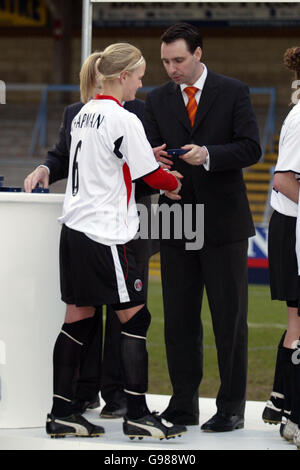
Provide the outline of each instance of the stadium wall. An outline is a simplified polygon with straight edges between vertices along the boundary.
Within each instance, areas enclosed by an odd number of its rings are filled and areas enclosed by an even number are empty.
[[[291,73],[286,71],[282,63],[283,53],[287,48],[300,43],[300,33],[294,35],[270,37],[266,36],[239,37],[227,35],[223,37],[220,33],[215,37],[211,36],[204,40],[204,49],[203,60],[209,68],[219,73],[237,78],[246,82],[250,87],[275,87],[277,94],[277,106],[282,107],[287,107],[290,100],[290,88],[289,84],[293,77]],[[31,36],[30,29],[26,35],[3,34],[0,40],[0,79],[7,83],[53,83],[54,51],[54,40],[51,34],[39,36],[35,34]],[[143,85],[158,85],[167,80],[160,59],[160,47],[159,32],[151,30],[132,36],[129,30],[125,29],[108,34],[95,35],[93,42],[93,50],[102,49],[112,42],[123,41],[129,41],[141,48],[147,61],[147,69]],[[71,84],[78,84],[78,76],[81,60],[81,35],[74,35],[72,42]],[[31,101],[40,100],[37,94],[28,93],[22,100]],[[21,98],[17,95],[9,94],[7,98],[11,103]],[[264,106],[268,98],[260,95],[258,104]]]

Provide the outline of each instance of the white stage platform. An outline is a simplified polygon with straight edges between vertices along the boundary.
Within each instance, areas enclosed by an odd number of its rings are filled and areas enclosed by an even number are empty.
[[[96,450],[105,451],[105,455],[110,456],[117,452],[125,455],[130,455],[130,451],[134,452],[138,451],[145,452],[151,451],[155,454],[166,451],[170,453],[207,450],[297,450],[296,446],[285,441],[279,434],[279,426],[266,424],[262,421],[261,416],[265,402],[247,402],[245,418],[245,429],[227,433],[205,433],[200,430],[200,426],[188,426],[188,432],[180,438],[160,441],[145,437],[142,441],[136,439],[132,441],[123,435],[122,428],[122,420],[104,420],[99,418],[99,413],[101,409],[89,410],[85,413],[86,418],[97,424],[104,426],[106,434],[99,438],[74,438],[52,439],[46,435],[45,428],[0,429],[0,450]],[[200,425],[209,419],[216,411],[214,399],[200,398]],[[148,403],[151,410],[163,411],[169,400],[169,396],[153,395],[148,395]]]

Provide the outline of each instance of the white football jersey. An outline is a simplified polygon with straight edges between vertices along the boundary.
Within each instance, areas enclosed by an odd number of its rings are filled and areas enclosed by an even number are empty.
[[[92,100],[83,106],[72,122],[71,131],[71,143],[69,173],[62,215],[59,219],[60,223],[65,224],[70,228],[84,233],[92,240],[107,245],[123,244],[134,238],[139,226],[139,220],[135,200],[135,186],[134,181],[153,172],[158,169],[159,165],[155,159],[151,146],[146,137],[142,123],[136,115],[124,109],[118,101],[110,96],[98,95],[96,99]]]
[[[275,172],[294,172],[294,176],[298,181],[300,178],[300,102],[298,102],[291,110],[287,116],[282,126],[280,134],[278,156],[278,160],[275,168]],[[285,215],[290,216],[297,217],[298,211],[298,205],[281,193],[273,189],[271,196],[271,206],[277,211]]]

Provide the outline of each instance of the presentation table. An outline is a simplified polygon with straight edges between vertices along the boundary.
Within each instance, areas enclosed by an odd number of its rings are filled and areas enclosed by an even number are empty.
[[[52,364],[52,354],[54,343],[64,319],[65,306],[60,297],[59,270],[59,241],[61,226],[57,220],[62,213],[63,194],[52,194],[4,193],[0,194],[0,258],[1,262],[0,277],[0,428],[24,428],[45,426],[47,412],[51,410],[53,373]]]

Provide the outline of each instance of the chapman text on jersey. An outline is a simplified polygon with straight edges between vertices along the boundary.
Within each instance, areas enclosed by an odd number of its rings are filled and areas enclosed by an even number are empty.
[[[83,114],[79,113],[74,119],[72,124],[72,128],[81,128],[86,127],[95,128],[99,129],[105,117],[100,114],[96,113],[87,113]]]

